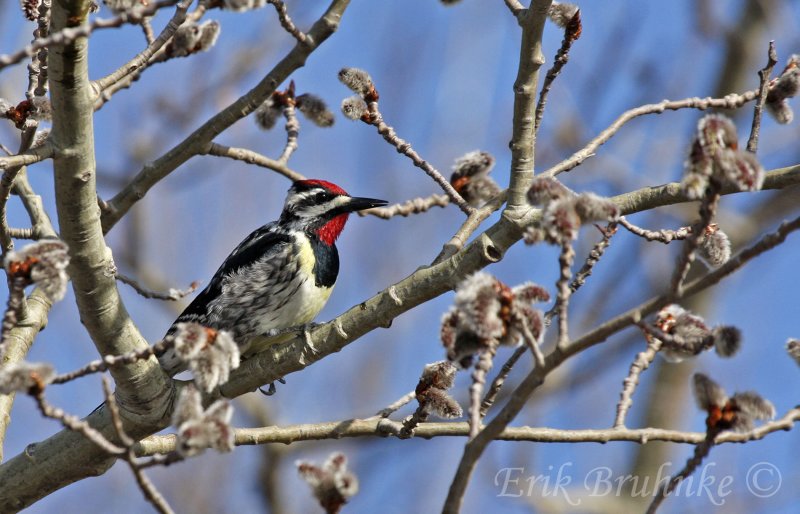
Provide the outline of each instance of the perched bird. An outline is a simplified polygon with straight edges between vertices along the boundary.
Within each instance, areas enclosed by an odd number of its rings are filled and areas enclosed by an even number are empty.
[[[384,200],[352,197],[337,185],[323,180],[301,180],[293,183],[288,192],[280,218],[257,229],[244,239],[225,260],[205,288],[173,323],[167,335],[175,332],[177,323],[196,322],[206,327],[230,332],[244,356],[254,354],[268,346],[286,340],[290,335],[274,335],[277,330],[309,324],[323,307],[329,298],[339,272],[339,258],[335,243],[342,231],[350,213],[387,204]],[[157,356],[163,368],[172,376],[187,368],[171,348]]]

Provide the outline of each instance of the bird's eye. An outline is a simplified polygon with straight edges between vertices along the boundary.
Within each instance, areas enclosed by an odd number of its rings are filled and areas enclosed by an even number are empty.
[[[317,203],[321,203],[327,200],[328,200],[328,193],[324,192],[320,192],[315,194],[315,200]]]

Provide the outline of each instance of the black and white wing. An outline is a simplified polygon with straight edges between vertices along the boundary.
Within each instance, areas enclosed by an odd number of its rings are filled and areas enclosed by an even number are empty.
[[[290,234],[275,230],[276,223],[272,222],[259,228],[246,237],[225,260],[206,286],[174,322],[167,334],[174,332],[176,323],[195,322],[214,329],[230,331],[240,345],[257,330],[258,311],[266,307],[263,293],[270,290],[270,286],[286,279],[284,274],[292,272],[290,264],[294,239]],[[182,370],[172,350],[158,356],[163,368],[173,374]]]

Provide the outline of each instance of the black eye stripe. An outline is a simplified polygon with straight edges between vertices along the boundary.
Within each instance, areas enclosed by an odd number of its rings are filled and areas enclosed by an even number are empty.
[[[296,211],[304,211],[322,208],[323,211],[326,210],[325,207],[332,208],[332,203],[331,203],[333,199],[327,192],[324,200],[318,200],[315,195],[301,199],[296,205]]]

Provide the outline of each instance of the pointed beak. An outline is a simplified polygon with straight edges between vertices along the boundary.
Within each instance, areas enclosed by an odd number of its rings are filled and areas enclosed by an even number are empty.
[[[388,201],[370,198],[356,197],[351,197],[349,201],[343,208],[346,212],[353,212],[387,205]]]

